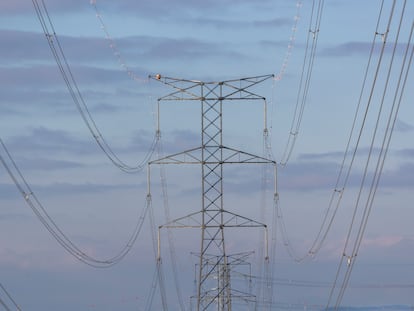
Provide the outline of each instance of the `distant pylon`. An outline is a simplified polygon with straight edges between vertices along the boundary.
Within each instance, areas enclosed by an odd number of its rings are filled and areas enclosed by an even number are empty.
[[[201,164],[202,176],[202,199],[201,210],[174,220],[159,228],[201,228],[201,243],[199,257],[197,284],[197,311],[213,310],[224,311],[232,311],[232,299],[239,298],[245,301],[252,301],[253,297],[247,293],[242,293],[231,287],[231,276],[232,266],[240,262],[237,256],[227,254],[226,248],[225,229],[232,228],[255,227],[264,229],[266,238],[265,245],[267,259],[267,225],[225,209],[223,205],[223,164],[270,164],[276,166],[276,161],[228,147],[223,145],[222,116],[222,106],[225,101],[243,101],[265,100],[264,96],[259,96],[250,89],[255,86],[275,76],[267,75],[237,79],[218,82],[206,82],[165,77],[158,74],[149,77],[174,89],[174,91],[158,99],[158,103],[162,101],[201,101],[201,146],[171,155],[149,162],[149,165],[156,164]]]

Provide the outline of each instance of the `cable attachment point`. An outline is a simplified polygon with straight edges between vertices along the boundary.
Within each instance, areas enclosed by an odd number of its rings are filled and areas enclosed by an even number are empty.
[[[356,254],[354,255],[349,256],[344,253],[343,252],[343,256],[347,258],[347,266],[350,266],[352,262],[353,258],[357,257],[356,256]]]
[[[24,192],[22,193],[25,200],[28,201],[29,200],[31,195],[33,195],[33,192],[28,193]]]
[[[316,30],[309,29],[309,32],[313,34],[312,35],[313,39],[315,39],[317,34],[319,33],[319,29],[314,29]]]
[[[377,35],[381,36],[381,39],[383,43],[386,43],[387,36],[389,31],[387,29],[387,31],[383,33],[375,32],[375,35]]]
[[[47,42],[53,43],[53,40],[54,34],[47,33],[45,35],[47,40],[49,41]]]

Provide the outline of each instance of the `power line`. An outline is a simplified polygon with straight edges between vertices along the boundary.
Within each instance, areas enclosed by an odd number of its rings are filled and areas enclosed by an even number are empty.
[[[317,7],[315,4],[315,0],[313,0],[312,5],[310,22],[309,23],[309,29],[307,39],[300,80],[297,96],[294,114],[292,121],[288,139],[280,163],[282,167],[287,165],[293,151],[297,138],[301,124],[309,91],[315,59],[320,29],[324,6],[324,0],[318,0]],[[316,21],[313,21],[314,17]]]
[[[361,245],[380,180],[385,161],[391,140],[394,127],[404,92],[411,65],[414,48],[411,45],[414,23],[412,24],[408,40],[399,72],[389,113],[385,117],[387,121],[381,144],[372,177],[368,177],[368,168],[375,159],[373,153],[376,141],[380,139],[378,133],[381,120],[386,112],[384,112],[385,97],[391,90],[390,81],[400,34],[405,12],[406,1],[403,2],[396,32],[395,39],[389,63],[384,65],[383,57],[389,34],[391,23],[394,17],[396,8],[396,1],[394,1],[390,10],[386,31],[382,35],[382,46],[381,51],[374,74],[372,85],[370,90],[364,120],[364,124],[369,109],[372,105],[374,92],[378,89],[378,85],[377,80],[380,69],[385,66],[386,74],[385,83],[380,99],[377,115],[373,132],[371,138],[369,150],[364,168],[364,173],[362,177],[359,190],[344,246],[342,256],[336,273],[334,285],[329,293],[328,308],[333,298],[337,283],[339,282],[343,264],[346,259],[346,265],[345,272],[336,296],[335,309],[339,307],[347,288],[357,255]],[[362,214],[359,220],[359,226],[356,226],[358,212]],[[365,203],[362,195],[365,188],[367,192]],[[351,239],[351,234],[356,231],[354,240]],[[359,133],[360,138],[364,127],[362,126]],[[351,250],[347,251],[349,245]],[[375,35],[380,35],[377,31]]]
[[[151,207],[149,210],[149,217],[151,229],[151,234],[153,245],[153,249],[156,261],[156,285],[154,288],[155,291],[157,285],[159,288],[161,301],[162,303],[163,311],[168,311],[168,305],[165,286],[165,280],[162,262],[158,249],[157,236],[156,238],[157,232],[157,228],[155,224],[154,212],[151,203]],[[149,190],[148,198],[151,198],[151,194]],[[150,294],[153,295],[153,293]]]
[[[158,142],[156,132],[148,150],[141,162],[133,165],[129,165],[122,161],[107,142],[92,116],[74,77],[70,66],[64,53],[62,46],[54,28],[53,24],[44,1],[42,0],[40,5],[38,0],[32,0],[33,5],[49,46],[66,86],[75,105],[90,133],[100,148],[112,163],[117,167],[123,171],[130,173],[142,171],[146,164],[148,162],[155,150],[156,144]]]
[[[106,259],[99,259],[85,253],[63,232],[57,224],[50,216],[28,183],[15,162],[1,138],[0,139],[0,144],[6,156],[4,158],[0,151],[0,161],[20,193],[26,202],[40,221],[58,243],[70,254],[77,259],[86,264],[98,268],[104,268],[112,266],[120,262],[130,251],[135,243],[142,228],[149,205],[149,200],[147,199],[144,208],[130,237],[120,251],[113,257]]]
[[[181,287],[178,280],[177,263],[175,248],[174,238],[171,230],[167,229],[168,240],[169,242],[168,244],[169,248],[172,267],[174,284],[180,308],[181,311],[185,311],[185,308],[182,295]],[[167,182],[166,171],[165,166],[161,164],[160,167],[160,178],[162,191],[165,220],[166,224],[172,220],[170,213]],[[160,141],[157,152],[157,159],[165,156],[163,149],[162,141]]]
[[[7,290],[1,282],[0,284],[0,288],[5,294],[9,301],[13,304],[16,309],[16,310],[21,311],[21,309],[20,307],[11,295]],[[12,310],[11,309],[4,300],[0,298],[0,304],[8,311]]]
[[[356,128],[356,123],[359,116],[363,98],[364,91],[368,82],[368,74],[370,69],[375,47],[376,47],[380,24],[384,3],[382,2],[379,13],[366,68],[361,90],[356,111],[354,117],[351,129],[345,150],[335,186],[329,201],[328,207],[317,234],[310,247],[303,255],[298,256],[289,240],[288,234],[284,220],[281,206],[279,203],[276,207],[279,213],[278,217],[279,227],[282,233],[283,243],[286,248],[288,253],[295,261],[300,262],[304,261],[306,259],[314,258],[323,245],[331,229],[339,208],[351,174],[353,170],[354,164],[359,146],[361,142],[362,130],[365,126],[367,115],[367,111],[364,117],[364,122],[361,127],[360,133],[348,164],[346,163],[349,159],[351,143],[354,136],[354,132]]]

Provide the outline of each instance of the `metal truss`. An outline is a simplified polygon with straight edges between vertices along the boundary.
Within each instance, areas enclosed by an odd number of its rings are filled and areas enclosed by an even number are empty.
[[[254,254],[254,252],[244,252],[227,256],[227,264],[228,268],[227,270],[222,266],[217,264],[220,260],[219,256],[215,255],[205,254],[203,260],[204,265],[209,269],[218,289],[223,282],[223,279],[242,276],[243,278],[247,278],[248,283],[246,291],[231,289],[231,301],[237,300],[251,307],[248,309],[253,309],[256,302],[256,296],[251,294],[251,263],[247,261],[250,256]],[[216,295],[215,294],[215,287],[213,290],[207,291],[201,299],[205,299],[211,303]],[[218,308],[220,309],[219,305],[224,303],[224,301],[218,301]],[[198,300],[198,297],[190,297],[193,299]],[[228,272],[228,276],[225,276],[224,272]],[[194,254],[199,257],[200,257],[200,254]]]
[[[267,249],[267,228],[264,224],[225,209],[223,205],[223,165],[228,164],[270,164],[276,166],[276,162],[247,152],[223,146],[222,119],[222,108],[223,102],[231,100],[266,100],[263,96],[254,93],[251,89],[255,86],[273,77],[273,75],[267,75],[216,82],[207,82],[166,77],[157,75],[149,77],[174,89],[174,91],[158,99],[158,101],[180,101],[189,100],[201,102],[202,123],[201,128],[201,146],[151,161],[148,165],[159,164],[200,164],[202,172],[202,201],[201,210],[174,220],[159,228],[199,228],[201,232],[201,241],[199,257],[199,268],[197,280],[197,311],[204,310],[230,311],[232,307],[232,299],[241,298],[248,302],[254,300],[253,296],[232,288],[230,273],[233,266],[237,262],[232,255],[227,254],[226,248],[225,229],[232,228],[262,227],[266,233],[266,251]]]

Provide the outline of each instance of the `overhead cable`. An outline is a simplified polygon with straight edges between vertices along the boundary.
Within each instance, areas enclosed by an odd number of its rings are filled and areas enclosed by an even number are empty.
[[[53,220],[37,197],[35,193],[25,179],[1,138],[0,139],[0,144],[5,154],[4,157],[0,151],[0,161],[20,193],[26,202],[40,221],[53,237],[67,252],[80,261],[88,265],[98,268],[105,268],[110,267],[118,263],[129,253],[137,239],[143,225],[148,208],[150,204],[148,197],[144,208],[130,237],[120,251],[114,256],[107,259],[99,259],[87,254],[78,247],[60,228],[54,220]]]
[[[318,4],[316,5],[316,0],[313,0],[312,5],[311,16],[309,24],[309,29],[307,39],[300,80],[297,95],[296,103],[294,113],[288,138],[280,163],[282,167],[287,165],[293,151],[299,132],[308,96],[316,55],[321,22],[324,8],[324,0],[318,0]]]
[[[78,86],[57,35],[45,4],[43,0],[42,0],[40,5],[38,0],[32,0],[33,5],[49,46],[66,86],[75,105],[90,133],[100,148],[112,163],[121,170],[129,173],[142,171],[154,152],[157,141],[157,134],[155,134],[149,149],[141,162],[133,165],[129,165],[122,161],[109,145],[93,118]]]
[[[261,260],[259,263],[259,273],[265,280],[264,282],[256,284],[256,296],[259,301],[266,301],[271,303],[268,306],[269,311],[274,300],[274,289],[272,279],[275,274],[276,251],[277,241],[277,215],[275,209],[271,208],[270,210],[271,216],[271,223],[268,227],[271,235],[270,246],[270,250],[268,256],[263,263]],[[260,221],[264,223],[269,219],[270,215],[268,215],[267,202],[268,193],[267,192],[271,173],[269,165],[263,165],[261,171],[261,211],[261,217]],[[265,127],[263,131],[263,158],[274,160],[274,156],[272,151],[270,135],[265,122]],[[273,192],[273,202],[270,207],[275,205],[274,201],[278,200],[277,187],[277,166],[274,164],[273,175],[273,181],[274,185]],[[259,250],[259,258],[267,257],[262,254],[264,254],[264,247],[262,246]],[[266,100],[265,102],[265,108],[267,105]],[[262,245],[260,241],[258,245]],[[260,236],[258,240],[262,239]]]
[[[178,277],[177,262],[177,258],[175,250],[175,246],[174,237],[170,228],[167,228],[168,241],[168,245],[171,261],[173,277],[174,285],[179,305],[181,311],[185,311],[184,301],[183,298],[181,288]],[[171,221],[168,193],[167,181],[165,165],[160,163],[160,179],[162,191],[163,204],[164,208],[165,222],[168,223]],[[163,145],[161,139],[157,147],[157,158],[159,159],[165,156],[163,149]]]
[[[154,211],[151,203],[151,207],[149,210],[149,215],[151,238],[152,236],[153,249],[156,261],[156,270],[157,284],[159,288],[163,311],[168,311],[168,305],[165,284],[165,280],[162,262],[162,258],[160,256],[158,252],[158,241],[156,236],[157,234],[157,228],[155,222]],[[148,196],[151,197],[151,193],[149,193]]]
[[[13,304],[16,309],[16,310],[21,311],[21,309],[20,307],[2,283],[0,283],[0,288],[5,294],[9,301]],[[0,303],[7,311],[11,310],[8,305],[4,300],[0,298]]]
[[[357,148],[360,144],[361,136],[358,137],[353,153],[350,161],[349,159],[351,143],[353,138],[357,120],[360,113],[365,85],[367,84],[368,75],[371,64],[372,58],[377,42],[377,35],[374,34],[368,59],[368,63],[366,67],[362,87],[350,132],[334,188],[330,197],[329,203],[323,219],[316,236],[308,250],[301,255],[299,255],[297,251],[295,251],[290,241],[285,223],[284,222],[282,208],[279,203],[276,207],[279,213],[278,220],[284,244],[290,256],[297,262],[301,262],[307,259],[313,259],[321,249],[329,233],[337,214],[352,171],[356,156]],[[379,13],[375,34],[379,31],[380,22],[384,3],[382,2]]]
[[[392,71],[395,66],[395,59],[397,47],[399,43],[399,38],[404,18],[406,4],[405,0],[402,6],[397,28],[391,56],[388,64],[384,64],[383,57],[385,46],[387,43],[391,22],[395,13],[396,1],[393,2],[387,27],[382,39],[383,43],[368,100],[367,107],[367,112],[372,103],[373,93],[378,89],[377,82],[377,76],[380,68],[385,67],[386,73],[385,84],[381,96],[374,129],[371,135],[371,141],[357,198],[355,204],[352,218],[349,227],[343,250],[343,255],[338,266],[335,282],[329,296],[328,307],[333,299],[335,292],[337,292],[334,304],[336,308],[340,305],[348,285],[349,281],[364,235],[382,173],[389,148],[393,132],[404,93],[412,61],[414,48],[412,44],[412,39],[414,24],[411,19],[411,28],[401,64],[398,78],[392,80],[397,81],[388,114],[385,110],[385,99],[387,94],[392,92],[390,84]],[[368,167],[375,161],[374,171],[368,176]],[[374,156],[374,150],[378,149],[375,145],[377,140],[381,141],[378,154]],[[381,139],[378,134],[380,128],[386,128]],[[379,123],[384,117],[387,122],[385,124]],[[363,190],[367,192],[365,200],[362,195]],[[345,263],[346,265],[344,274],[341,278],[341,272],[344,268]],[[335,285],[340,282],[339,288]],[[358,220],[357,213],[361,215]],[[351,235],[355,235],[354,239]]]
[[[377,40],[379,33],[380,22],[383,10],[384,0],[381,5],[373,40],[372,42],[361,90],[356,111],[354,117],[352,126],[338,175],[334,189],[330,198],[329,204],[317,234],[310,247],[303,255],[299,255],[290,242],[283,216],[282,210],[279,203],[275,207],[279,213],[277,218],[283,241],[283,244],[286,248],[289,255],[297,262],[301,262],[307,259],[311,259],[315,257],[322,247],[331,229],[337,214],[339,208],[353,168],[361,141],[362,135],[362,130],[365,126],[367,115],[367,110],[363,118],[364,122],[361,126],[359,134],[351,155],[350,154],[351,143],[356,129],[356,123],[360,113],[364,93],[368,79],[368,74],[370,70],[374,50],[377,44]],[[385,128],[389,129],[390,125]],[[401,77],[400,79],[396,81],[401,81]]]

